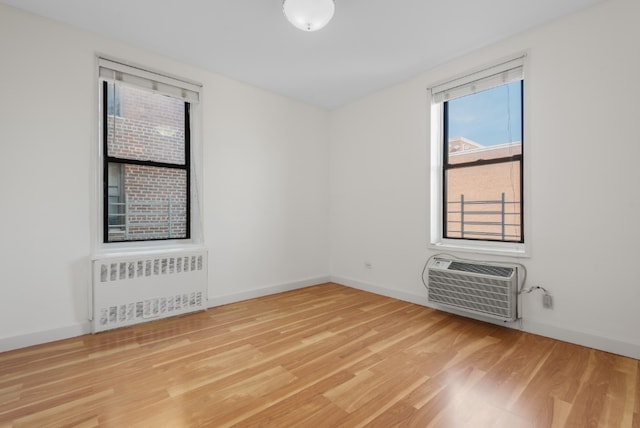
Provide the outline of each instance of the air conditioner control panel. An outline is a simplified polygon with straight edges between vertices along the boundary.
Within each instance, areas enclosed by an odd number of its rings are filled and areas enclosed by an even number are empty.
[[[449,265],[451,264],[451,260],[446,260],[442,259],[434,258],[430,264],[430,268],[448,269]]]

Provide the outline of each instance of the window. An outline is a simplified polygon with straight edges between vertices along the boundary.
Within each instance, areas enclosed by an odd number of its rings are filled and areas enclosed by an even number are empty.
[[[198,86],[107,60],[100,59],[100,72],[102,124],[103,216],[102,224],[103,242],[144,241],[191,238],[191,189],[192,177],[190,117],[191,106],[199,100]]]
[[[524,101],[523,58],[518,58],[432,88],[432,160],[435,165],[432,190],[432,218],[438,224],[432,224],[432,243],[479,249],[496,248],[505,250],[520,249],[525,241],[524,214],[523,146],[524,142],[523,109]]]
[[[120,86],[112,85],[112,86],[109,92],[109,96],[107,99],[107,106],[106,110],[108,116],[115,116],[122,117],[122,104],[121,106],[122,95],[120,91]]]

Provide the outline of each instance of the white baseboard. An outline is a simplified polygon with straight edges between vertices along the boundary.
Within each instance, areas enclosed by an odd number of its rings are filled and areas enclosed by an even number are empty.
[[[524,319],[520,322],[506,323],[487,318],[473,316],[460,312],[447,310],[447,311],[475,319],[516,329],[534,334],[616,354],[635,359],[640,359],[640,345],[608,338],[591,333],[567,329],[560,327]],[[420,295],[394,290],[345,277],[333,276],[329,280],[335,283],[408,302],[440,310],[445,310],[427,302],[426,294]]]
[[[417,295],[387,288],[377,285],[375,285],[350,278],[335,276],[330,276],[330,282],[331,282],[380,295],[424,306],[428,306],[426,295]]]
[[[436,309],[442,309],[429,304],[426,299],[426,295],[421,295],[403,292],[349,278],[336,276],[323,276],[274,285],[222,296],[217,296],[208,300],[208,307],[213,307],[316,285],[328,282],[332,282],[369,292]],[[524,331],[531,333],[636,359],[640,359],[640,345],[603,337],[596,334],[577,331],[524,319],[522,323],[501,323],[491,319],[484,319],[480,317],[471,317],[476,319],[506,326],[512,328],[520,328]],[[78,324],[16,336],[0,339],[0,353],[12,350],[88,334],[91,332],[89,321]]]
[[[330,282],[330,276],[320,276],[296,281],[257,288],[251,290],[220,296],[210,297],[206,306],[210,308],[223,305],[251,299],[279,293],[298,289],[325,283]]]
[[[59,340],[66,339],[91,333],[91,329],[89,321],[82,323],[54,329],[41,331],[5,338],[0,339],[0,352],[4,352],[16,349],[42,344]]]
[[[624,356],[635,359],[640,359],[640,345],[608,338],[594,334],[573,330],[566,329],[559,327],[527,320],[525,318],[523,329],[525,331],[542,336],[553,338],[559,340]]]
[[[12,350],[79,336],[91,333],[90,321],[87,321],[82,323],[64,327],[41,331],[0,339],[0,352],[4,352]],[[213,307],[249,299],[297,289],[324,283],[329,282],[329,276],[323,276],[274,285],[224,296],[217,297],[208,300],[207,307]]]

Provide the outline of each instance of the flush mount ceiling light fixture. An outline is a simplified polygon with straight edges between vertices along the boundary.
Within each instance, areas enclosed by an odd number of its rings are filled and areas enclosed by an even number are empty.
[[[287,19],[296,27],[304,31],[310,32],[318,30],[324,27],[333,17],[335,10],[335,4],[334,0],[283,0],[283,11]]]

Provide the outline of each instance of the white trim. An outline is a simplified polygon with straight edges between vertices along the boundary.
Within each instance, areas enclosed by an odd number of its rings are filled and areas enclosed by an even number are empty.
[[[619,340],[604,337],[594,333],[566,329],[546,324],[523,319],[523,331],[554,339],[608,352],[624,356],[635,359],[640,359],[640,345]]]
[[[441,125],[443,118],[443,109],[442,104],[433,104],[429,102],[430,107],[429,124],[430,128],[429,141],[431,157],[430,158],[430,223],[430,241],[433,246],[442,240],[443,233],[442,214],[443,200],[442,183],[443,153],[444,145],[439,143],[443,140],[443,128]]]
[[[165,78],[172,79],[186,85],[190,85],[194,90],[197,88],[202,88],[203,84],[197,81],[163,71],[145,66],[138,63],[104,53],[97,52],[95,57],[99,60],[102,60],[128,67],[134,68],[165,77]]]
[[[456,98],[475,93],[511,82],[517,80],[522,80],[524,64],[526,53],[521,53],[514,56],[497,61],[493,64],[472,70],[460,76],[447,81],[431,86],[429,91],[432,97],[432,103],[441,103]]]
[[[199,102],[199,94],[203,85],[190,82],[185,79],[169,76],[165,74],[149,70],[148,68],[117,60],[112,60],[102,57],[98,57],[98,74],[100,78],[110,81],[117,81],[137,87],[147,89],[165,95],[184,100],[190,103],[195,104]]]
[[[424,296],[391,289],[378,285],[338,276],[331,276],[330,280],[335,283],[380,295],[389,297],[427,307],[494,324],[550,338],[628,357],[640,360],[640,344],[622,341],[601,336],[596,333],[573,330],[527,320],[526,318],[513,322],[503,322],[496,320],[436,306],[427,302],[426,291]]]
[[[64,327],[39,331],[0,339],[0,352],[3,352],[80,336],[90,334],[91,330],[90,322],[84,322]],[[262,287],[242,292],[211,298],[207,300],[207,307],[209,308],[275,294],[322,284],[330,282],[330,276],[319,276],[310,278]]]
[[[430,229],[429,248],[439,251],[459,251],[521,258],[531,256],[531,208],[530,203],[531,187],[529,148],[531,144],[529,120],[530,101],[529,80],[528,75],[530,57],[525,53],[521,53],[497,62],[497,65],[488,65],[446,82],[431,86],[427,93],[427,99],[430,110],[429,121],[430,169]],[[523,193],[522,197],[524,202],[524,243],[516,243],[493,241],[480,241],[449,239],[443,237],[442,211],[443,207],[442,182],[443,141],[442,117],[443,103],[434,99],[434,91],[438,88],[444,88],[455,83],[464,81],[467,77],[479,76],[485,73],[494,72],[505,65],[512,65],[517,64],[522,69],[524,105],[523,109],[524,143],[522,147],[523,160]],[[460,154],[473,152],[471,150]]]
[[[429,304],[425,295],[404,292],[341,276],[321,276],[312,278],[259,288],[239,293],[216,297],[208,300],[209,308],[307,287],[331,282],[372,293],[408,302],[438,310],[442,309]],[[521,322],[505,323],[490,319],[459,313],[459,315],[531,333],[636,359],[640,359],[640,344],[633,343],[604,337],[592,332],[583,332],[531,321],[524,318]],[[46,330],[0,339],[0,353],[16,349],[89,334],[91,330],[89,321],[64,327]]]
[[[184,244],[182,245],[175,245],[158,247],[150,246],[140,246],[128,248],[119,247],[113,248],[107,248],[94,252],[91,256],[92,261],[103,258],[122,257],[151,256],[169,256],[176,253],[188,251],[193,252],[207,250],[207,249],[204,245],[194,244]]]
[[[526,244],[520,243],[481,241],[472,241],[441,238],[439,241],[431,243],[428,247],[438,252],[447,251],[455,251],[481,254],[494,255],[508,257],[530,257]]]
[[[308,287],[323,284],[331,281],[330,280],[329,276],[320,276],[296,281],[256,288],[238,293],[236,293],[213,297],[208,299],[207,307],[211,308],[224,305],[251,299],[280,293]]]
[[[378,285],[376,285],[351,278],[340,276],[330,276],[330,282],[372,293],[423,306],[428,306],[426,294],[425,296],[404,292]]]
[[[51,342],[81,336],[91,333],[90,322],[85,322],[64,327],[46,330],[42,330],[35,332],[4,338],[0,339],[0,352],[4,352],[27,347]]]

